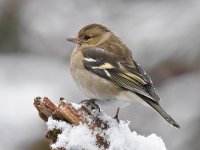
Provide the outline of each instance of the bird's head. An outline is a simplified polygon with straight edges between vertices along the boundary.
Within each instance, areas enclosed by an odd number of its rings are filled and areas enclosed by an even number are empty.
[[[113,33],[104,26],[100,24],[92,24],[88,25],[84,27],[78,32],[78,36],[74,38],[68,38],[67,40],[76,44],[78,44],[78,46],[85,47],[97,46],[101,44],[110,38]]]

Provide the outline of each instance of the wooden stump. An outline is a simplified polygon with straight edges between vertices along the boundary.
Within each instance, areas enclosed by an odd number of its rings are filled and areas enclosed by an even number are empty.
[[[109,143],[105,140],[103,136],[101,136],[104,131],[109,128],[108,122],[104,120],[103,121],[100,117],[102,113],[99,107],[95,102],[94,100],[88,100],[84,101],[80,104],[75,104],[68,101],[64,100],[64,98],[61,98],[58,106],[56,105],[50,100],[46,97],[42,98],[38,97],[34,99],[34,105],[38,111],[40,117],[46,122],[47,122],[49,117],[52,117],[53,119],[60,120],[67,122],[68,124],[75,125],[84,124],[88,126],[88,127],[96,137],[96,143],[98,147],[102,147],[105,149],[109,147]],[[61,131],[57,129],[53,129],[55,130],[48,131],[46,135],[47,140],[48,138],[50,148],[53,143],[55,143],[57,139],[57,135],[61,133]],[[99,129],[98,133],[97,133],[93,131],[97,128]],[[64,150],[64,148],[60,148],[60,150]]]

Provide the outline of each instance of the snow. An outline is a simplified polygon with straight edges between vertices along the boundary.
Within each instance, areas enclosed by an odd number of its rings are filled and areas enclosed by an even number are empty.
[[[74,108],[77,109],[81,108],[81,105],[79,105],[75,103],[71,103]]]
[[[54,128],[59,129],[62,131],[62,134],[60,134],[59,133],[58,138],[56,143],[51,145],[52,148],[54,149],[58,148],[63,147],[67,149],[81,149],[83,148],[89,150],[94,150],[96,149],[95,142],[95,135],[93,135],[87,126],[82,124],[78,126],[73,126],[66,123],[66,122],[54,120],[51,118],[50,117],[47,123],[48,127],[49,130],[53,130]]]
[[[104,113],[102,113],[101,119],[106,120],[109,122],[109,127],[105,132],[100,134],[108,141],[108,142],[110,146],[107,150],[122,150],[120,149],[127,150],[166,150],[165,144],[164,143],[162,139],[155,134],[152,134],[146,137],[138,134],[134,131],[130,131],[129,124],[131,122],[120,121],[119,124],[113,119],[109,116],[108,116]],[[61,134],[58,135],[56,143],[55,143],[50,146],[54,149],[64,147],[62,148],[69,149],[75,149],[80,150],[84,149],[91,150],[100,150],[103,148],[99,148],[96,144],[96,139],[95,135],[96,133],[100,133],[102,131],[97,128],[94,132],[95,134],[91,134],[93,131],[89,129],[87,125],[83,124],[81,124],[77,126],[71,125],[63,121],[54,120],[54,119],[50,117],[47,122],[48,130],[59,129],[61,130]]]
[[[111,128],[107,130],[106,134],[108,137],[108,141],[110,141],[110,146],[109,150],[121,149],[128,150],[166,150],[165,144],[163,143],[162,139],[155,134],[152,134],[146,137],[141,135],[138,135],[135,131],[131,132],[128,126],[130,124],[122,121],[121,121],[119,125],[111,127]]]

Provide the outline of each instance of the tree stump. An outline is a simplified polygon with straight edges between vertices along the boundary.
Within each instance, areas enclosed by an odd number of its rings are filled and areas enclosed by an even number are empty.
[[[42,98],[38,97],[34,99],[34,105],[38,111],[40,117],[46,122],[47,122],[49,117],[52,117],[53,119],[60,120],[64,121],[72,125],[76,125],[85,124],[94,132],[98,127],[98,133],[95,132],[96,140],[98,147],[103,147],[104,149],[108,148],[109,145],[107,141],[101,135],[109,126],[108,127],[108,122],[101,119],[101,111],[99,107],[95,102],[94,100],[86,100],[84,101],[80,104],[75,104],[65,100],[62,97],[58,106],[55,105],[51,100],[46,97]],[[46,137],[48,139],[50,147],[54,143],[55,143],[57,139],[57,135],[61,133],[61,131],[59,130],[53,129],[55,130],[49,131],[47,132]],[[62,147],[61,150],[63,149]]]
[[[55,150],[106,150],[119,150],[124,149],[133,150],[131,149],[138,150],[150,149],[157,150],[166,150],[165,145],[161,138],[153,134],[146,137],[141,135],[138,135],[135,131],[131,131],[129,127],[129,123],[121,120],[114,119],[103,112],[95,102],[94,100],[89,100],[83,101],[79,104],[72,103],[61,98],[58,106],[46,97],[44,98],[37,97],[34,101],[34,105],[38,111],[40,117],[47,123],[48,129],[46,136],[49,142],[50,149]]]

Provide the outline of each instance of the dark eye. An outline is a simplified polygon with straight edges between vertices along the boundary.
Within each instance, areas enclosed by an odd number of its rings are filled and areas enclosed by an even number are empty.
[[[86,40],[88,40],[92,37],[89,35],[84,35],[83,39]]]

